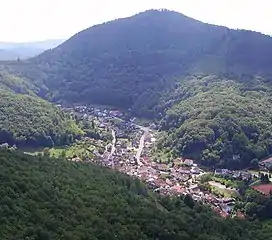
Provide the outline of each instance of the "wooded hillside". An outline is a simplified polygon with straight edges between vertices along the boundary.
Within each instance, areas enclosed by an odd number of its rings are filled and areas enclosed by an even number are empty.
[[[109,240],[113,239],[124,240],[154,239],[209,240],[243,240],[254,239],[259,240],[268,239],[271,235],[271,228],[270,224],[250,223],[243,220],[229,219],[225,220],[217,216],[205,207],[185,199],[177,198],[171,199],[152,195],[140,181],[108,169],[88,164],[70,162],[59,159],[49,159],[45,157],[36,157],[24,155],[14,152],[0,151],[0,163],[2,167],[0,172],[1,184],[0,215],[0,239],[68,239],[75,240],[84,239]]]
[[[200,76],[192,76],[181,80],[173,94],[163,99],[161,109],[169,108],[160,124],[162,129],[165,133],[157,146],[167,152],[171,152],[174,156],[182,155],[200,160],[204,164],[210,166],[223,166],[231,168],[240,168],[248,166],[251,160],[255,158],[261,159],[272,153],[271,131],[272,129],[271,115],[272,89],[270,85],[265,82],[269,78],[256,78],[249,76],[234,76],[229,75],[221,76],[204,75]]]
[[[55,145],[62,145],[71,143],[73,139],[83,133],[72,119],[66,115],[58,108],[54,106],[54,105],[36,97],[11,93],[0,90],[0,143],[7,143],[11,145],[15,144],[18,146],[24,146],[39,147],[37,146],[51,147]]]
[[[0,143],[7,143],[11,145],[16,144],[17,146],[30,147],[39,147],[37,146],[51,147],[55,145],[60,145],[67,144],[73,141],[74,138],[79,136],[83,133],[79,128],[71,117],[63,113],[59,108],[37,96],[38,88],[26,79],[15,76],[4,71],[0,71]]]

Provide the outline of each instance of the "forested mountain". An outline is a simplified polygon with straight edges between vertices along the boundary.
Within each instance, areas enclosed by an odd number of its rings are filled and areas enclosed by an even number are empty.
[[[174,155],[182,154],[196,158],[209,165],[226,165],[236,167],[245,167],[252,158],[260,159],[272,153],[270,145],[271,114],[270,107],[272,63],[272,38],[259,33],[241,30],[235,30],[203,23],[176,12],[168,11],[150,10],[125,19],[120,19],[95,26],[80,32],[58,47],[27,61],[8,63],[3,67],[8,72],[13,73],[31,83],[35,93],[44,98],[56,102],[104,104],[131,110],[131,114],[143,117],[163,119],[160,126],[161,130],[167,132],[158,147]]]
[[[64,40],[44,40],[46,41],[34,42],[16,43],[4,42],[0,42],[0,61],[6,61],[11,60],[24,59],[32,57],[34,57],[49,49],[56,47],[61,44]]]
[[[17,67],[16,71],[33,79],[41,78],[46,86],[54,92],[53,100],[64,100],[72,102],[79,102],[105,104],[128,108],[132,108],[137,115],[154,116],[153,108],[156,104],[163,91],[173,85],[173,77],[196,72],[213,73],[226,72],[263,74],[272,72],[271,64],[272,60],[272,38],[259,33],[241,30],[233,30],[223,27],[206,24],[188,17],[176,12],[166,11],[150,10],[128,18],[116,20],[89,28],[77,34],[57,48],[50,50],[31,60]]]
[[[121,19],[98,25],[80,32],[58,47],[29,60],[0,63],[0,182],[0,239],[119,239],[125,239],[238,240],[265,240],[271,238],[271,222],[264,222],[221,218],[204,205],[193,201],[190,195],[179,197],[164,197],[151,192],[138,180],[109,169],[85,163],[79,163],[49,158],[47,150],[42,157],[25,155],[2,143],[14,144],[24,147],[49,147],[68,144],[83,133],[74,120],[48,101],[86,104],[91,103],[111,105],[129,110],[132,115],[151,118],[158,123],[161,136],[156,147],[170,158],[180,156],[193,158],[210,167],[242,168],[247,166],[253,158],[260,159],[272,154],[272,106],[272,74],[272,37],[249,31],[235,30],[203,23],[175,12],[151,10],[125,19]],[[261,205],[256,205],[256,212],[266,211]],[[89,131],[89,136],[96,132]]]
[[[71,118],[63,113],[59,108],[48,102],[37,97],[36,94],[37,88],[29,82],[23,79],[4,72],[0,72],[0,144],[5,143],[12,145],[14,144],[25,147],[27,146],[36,147],[38,146],[51,147],[55,145],[66,144],[72,142],[74,138],[82,134],[82,132]]]
[[[0,234],[1,239],[82,239],[109,240],[114,239],[123,240],[144,239],[220,240],[245,240],[252,239],[259,240],[268,239],[271,235],[271,226],[256,222],[251,223],[244,220],[232,219],[223,219],[213,213],[204,206],[193,202],[188,197],[182,198],[168,198],[156,196],[149,192],[145,186],[138,180],[108,169],[89,164],[69,162],[59,159],[49,159],[45,157],[36,157],[24,155],[11,151],[1,151],[0,152],[1,169],[0,173],[1,183],[0,189],[1,195],[0,203],[1,207]]]

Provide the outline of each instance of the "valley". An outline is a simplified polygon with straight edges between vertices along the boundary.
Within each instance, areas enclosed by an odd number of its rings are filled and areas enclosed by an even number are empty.
[[[191,195],[193,200],[211,207],[216,213],[225,218],[236,216],[243,219],[252,215],[251,210],[244,211],[244,206],[248,203],[247,199],[252,189],[258,189],[257,186],[263,186],[262,175],[270,175],[268,170],[259,171],[219,169],[207,168],[198,164],[196,160],[180,157],[164,160],[158,159],[155,151],[157,138],[159,134],[157,126],[152,122],[147,126],[141,126],[135,123],[136,119],[132,117],[130,118],[124,113],[116,109],[80,106],[62,108],[63,111],[75,116],[86,123],[88,122],[101,130],[99,131],[105,131],[109,134],[109,138],[102,140],[85,137],[70,146],[65,147],[58,149],[48,149],[39,153],[48,154],[52,157],[61,158],[66,158],[71,161],[76,162],[81,162],[98,165],[116,170],[132,177],[137,178],[144,182],[150,190],[165,196],[182,196]],[[272,185],[268,180],[266,188]],[[253,201],[258,201],[256,195]]]
[[[145,11],[127,18],[118,19],[91,27],[79,32],[61,44],[32,58],[0,62],[0,233],[0,239],[50,240],[54,239],[135,240],[163,239],[202,240],[271,240],[272,218],[272,69],[272,37],[252,31],[237,30],[205,23],[176,12],[162,9]]]

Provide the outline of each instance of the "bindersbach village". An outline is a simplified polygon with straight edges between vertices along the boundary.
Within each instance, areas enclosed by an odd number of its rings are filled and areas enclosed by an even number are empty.
[[[82,139],[85,141],[94,142],[104,149],[103,152],[96,150],[93,151],[94,158],[82,159],[79,157],[75,157],[69,160],[76,161],[86,161],[112,168],[129,175],[138,178],[147,184],[148,187],[154,191],[166,195],[191,195],[194,200],[210,205],[214,210],[223,217],[236,216],[240,218],[245,218],[244,214],[234,207],[236,200],[235,196],[239,195],[239,189],[226,186],[218,181],[225,178],[236,179],[248,182],[258,181],[260,177],[261,172],[240,171],[232,171],[228,169],[216,169],[212,172],[208,172],[199,167],[195,161],[191,159],[178,158],[172,160],[168,163],[162,163],[157,159],[154,161],[152,149],[156,140],[157,133],[155,124],[151,124],[146,128],[135,123],[135,118],[124,119],[122,112],[116,110],[102,109],[95,107],[77,106],[72,108],[62,108],[67,112],[81,117],[82,119],[95,121],[95,124],[100,128],[111,132],[112,136],[112,143],[107,143],[88,138]],[[203,181],[202,177],[208,173],[214,176],[203,185]]]

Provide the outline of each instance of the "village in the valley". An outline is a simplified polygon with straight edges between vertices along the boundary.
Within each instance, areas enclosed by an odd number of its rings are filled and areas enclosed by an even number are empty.
[[[81,116],[82,118],[95,120],[99,128],[106,129],[111,132],[112,136],[111,142],[105,144],[101,140],[99,141],[104,150],[103,151],[93,150],[93,158],[87,159],[87,161],[108,167],[138,178],[147,184],[148,187],[154,191],[166,195],[191,195],[194,200],[208,204],[219,214],[223,217],[234,215],[241,218],[245,218],[242,212],[234,210],[235,200],[235,196],[239,194],[237,189],[227,186],[216,180],[230,175],[232,179],[249,180],[258,179],[260,172],[240,171],[233,171],[226,169],[216,169],[213,171],[205,171],[193,160],[180,157],[172,160],[168,163],[153,160],[152,155],[152,150],[157,137],[156,124],[151,124],[147,127],[140,126],[135,123],[135,119],[128,119],[124,120],[122,112],[115,110],[101,109],[94,107],[78,106],[73,108],[65,109]],[[208,173],[214,177],[203,184],[203,177]],[[268,191],[267,189],[262,193],[266,195],[272,193],[272,188]],[[82,161],[78,156],[70,160],[77,161]],[[90,142],[95,140],[88,139]],[[208,183],[208,188],[202,186],[207,186]]]

